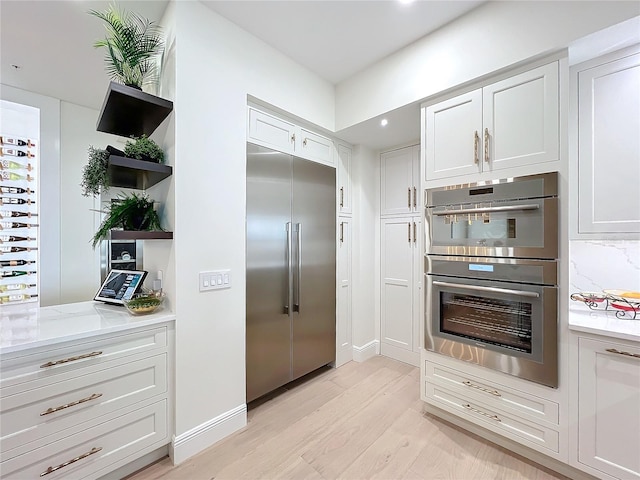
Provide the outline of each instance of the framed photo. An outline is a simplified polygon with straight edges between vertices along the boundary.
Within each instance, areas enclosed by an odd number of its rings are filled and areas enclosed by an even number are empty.
[[[94,298],[94,300],[112,304],[118,304],[123,305],[123,301],[131,299],[134,294],[140,289],[147,274],[147,271],[125,270],[120,270],[112,269],[107,276]]]

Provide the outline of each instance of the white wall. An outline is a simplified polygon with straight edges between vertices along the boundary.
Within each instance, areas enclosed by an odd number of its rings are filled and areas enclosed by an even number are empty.
[[[334,130],[334,90],[332,86],[257,39],[249,35],[198,2],[175,2],[176,31],[175,166],[173,178],[175,189],[175,235],[174,244],[176,271],[176,439],[174,443],[174,460],[179,462],[244,424],[245,384],[245,310],[246,116],[247,95],[251,95],[328,129]],[[198,271],[231,268],[232,289],[198,292]]]
[[[572,41],[591,33],[640,14],[640,3],[632,1],[555,1],[551,2],[529,1],[503,1],[488,3],[344,81],[336,86],[336,128],[340,130],[400,107],[415,102],[528,59],[567,47]]]

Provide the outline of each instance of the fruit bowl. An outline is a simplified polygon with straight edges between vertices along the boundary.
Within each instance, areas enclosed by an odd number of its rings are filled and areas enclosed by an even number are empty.
[[[123,301],[124,305],[129,312],[134,315],[143,315],[156,312],[162,306],[165,297],[163,293],[151,292],[153,293],[142,293],[134,295],[131,299]]]

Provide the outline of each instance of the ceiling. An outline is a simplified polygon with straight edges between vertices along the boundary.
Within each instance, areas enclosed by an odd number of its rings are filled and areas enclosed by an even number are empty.
[[[484,0],[462,1],[418,1],[405,5],[396,0],[365,0],[229,1],[201,0],[205,5],[330,82],[336,84],[480,5]],[[100,108],[109,80],[104,70],[103,51],[93,48],[93,43],[104,36],[102,21],[86,13],[90,9],[105,10],[110,2],[99,0],[0,0],[0,70],[2,83],[96,109]],[[345,140],[366,144],[373,148],[399,144],[419,138],[419,109],[416,104],[389,113],[389,125],[381,132],[378,118],[339,133]],[[159,20],[168,4],[168,0],[119,0],[118,4],[126,10],[136,12],[152,20]]]

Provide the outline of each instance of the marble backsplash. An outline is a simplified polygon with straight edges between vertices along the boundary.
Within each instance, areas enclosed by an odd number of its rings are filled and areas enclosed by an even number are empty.
[[[605,289],[616,289],[636,291],[640,291],[640,240],[572,240],[570,244],[570,287],[571,293],[582,291],[587,292],[599,292]]]

